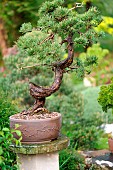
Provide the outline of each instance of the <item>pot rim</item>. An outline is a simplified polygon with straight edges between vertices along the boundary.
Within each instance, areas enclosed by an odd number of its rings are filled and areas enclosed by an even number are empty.
[[[55,112],[51,112],[53,113],[57,113],[58,115],[54,117],[42,119],[29,119],[31,120],[27,119],[28,120],[24,119],[17,119],[12,116],[16,115],[18,114],[15,114],[9,117],[10,122],[11,121],[13,121],[17,122],[15,121],[20,122],[35,122],[46,121],[50,120],[48,121],[53,120],[55,120],[62,117],[61,114],[62,113]]]

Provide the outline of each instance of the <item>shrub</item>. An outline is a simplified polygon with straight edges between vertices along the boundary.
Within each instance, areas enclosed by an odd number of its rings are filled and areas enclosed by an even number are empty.
[[[10,116],[18,112],[18,111],[17,107],[13,104],[12,103],[11,101],[13,100],[10,98],[8,93],[3,91],[4,90],[0,88],[0,130],[4,127],[9,127],[9,116]]]
[[[11,146],[12,142],[16,142],[16,144],[20,143],[21,137],[20,138],[19,140],[16,140],[13,136],[12,132],[16,132],[18,136],[22,136],[21,135],[21,132],[17,130],[14,130],[10,131],[10,129],[5,127],[0,131],[0,170],[17,170],[18,167],[16,161],[16,154],[14,154],[10,149],[10,144]]]
[[[8,91],[6,92],[4,92],[5,88],[5,86],[3,90],[1,85],[0,92],[0,170],[15,170],[17,169],[16,158],[16,154],[15,154],[12,152],[11,151],[9,145],[10,147],[10,145],[13,141],[17,142],[17,140],[13,138],[12,131],[10,131],[9,126],[9,116],[11,116],[11,115],[16,113],[18,111],[17,107],[13,104],[12,104],[11,100],[12,101],[10,97],[9,96]],[[17,131],[15,132],[19,133],[16,135],[21,135],[21,133]]]
[[[99,103],[102,107],[103,111],[107,112],[109,108],[110,109],[111,107],[112,111],[113,114],[113,78],[111,83],[112,84],[110,84],[106,86],[104,85],[103,87],[102,85],[99,93],[98,101]]]
[[[79,154],[74,150],[76,149],[67,149],[65,150],[60,152],[60,170],[84,170],[85,165],[84,164],[84,158]]]

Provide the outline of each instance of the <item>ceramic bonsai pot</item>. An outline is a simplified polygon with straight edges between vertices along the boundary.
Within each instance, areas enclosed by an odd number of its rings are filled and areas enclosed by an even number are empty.
[[[59,134],[60,134],[61,124],[61,114],[59,113],[57,113],[57,116],[49,118],[41,119],[34,119],[30,120],[20,119],[15,118],[15,115],[11,116],[10,119],[10,127],[11,129],[15,129],[15,124],[17,124],[19,125],[18,130],[20,130],[22,134],[22,143],[41,143],[46,141],[50,141],[54,139],[58,138]],[[13,133],[14,137],[18,139],[18,137],[15,132],[14,135]]]
[[[112,154],[113,152],[113,139],[111,138],[109,138],[108,141],[109,149]]]

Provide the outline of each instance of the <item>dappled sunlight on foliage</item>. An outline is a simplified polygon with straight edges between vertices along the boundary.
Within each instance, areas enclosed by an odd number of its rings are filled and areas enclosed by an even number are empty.
[[[98,31],[102,31],[102,30],[106,32],[107,33],[111,34],[113,37],[113,18],[111,17],[103,17],[103,20],[98,27],[98,28],[95,29]]]

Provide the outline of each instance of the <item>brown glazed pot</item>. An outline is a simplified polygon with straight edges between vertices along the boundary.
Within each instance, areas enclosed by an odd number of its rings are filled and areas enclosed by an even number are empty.
[[[112,154],[113,152],[113,139],[109,138],[108,141],[109,149]]]
[[[14,115],[10,117],[10,127],[11,129],[15,129],[15,124],[19,124],[20,125],[18,129],[19,130],[21,131],[22,135],[22,141],[20,142],[25,143],[38,143],[48,141],[50,141],[54,139],[58,138],[59,134],[60,134],[61,124],[61,115],[62,114],[58,113],[58,116],[50,118],[42,119],[29,120],[19,119],[14,118]],[[18,137],[14,132],[14,137],[18,139]]]

